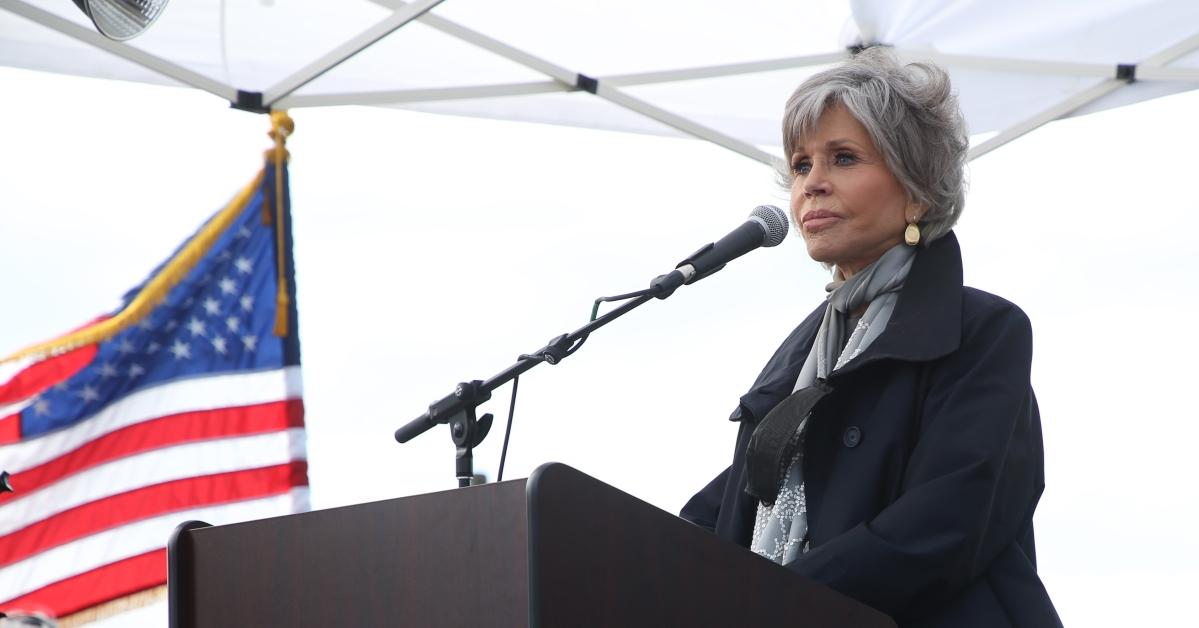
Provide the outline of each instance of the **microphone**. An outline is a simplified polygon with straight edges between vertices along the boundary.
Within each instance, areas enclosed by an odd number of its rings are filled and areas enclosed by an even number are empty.
[[[681,285],[693,283],[719,271],[729,262],[759,247],[774,247],[784,240],[788,230],[788,220],[784,211],[773,205],[762,205],[754,208],[744,223],[716,242],[705,245],[678,264],[674,271],[658,277],[651,282],[650,293],[658,299],[666,299]]]

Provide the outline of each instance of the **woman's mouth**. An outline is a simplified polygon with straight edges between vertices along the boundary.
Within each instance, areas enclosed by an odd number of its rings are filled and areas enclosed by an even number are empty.
[[[842,219],[842,217],[828,210],[821,209],[817,209],[808,212],[802,216],[801,221],[804,231],[808,233],[816,233],[832,227]]]

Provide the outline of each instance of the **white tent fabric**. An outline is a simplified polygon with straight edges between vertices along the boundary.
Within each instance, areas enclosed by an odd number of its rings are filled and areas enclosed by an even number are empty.
[[[173,3],[149,32],[129,44],[110,42],[92,31],[85,17],[68,0],[0,0],[0,64],[103,78],[187,84],[235,102],[239,91],[261,95],[262,104],[278,108],[346,104],[392,105],[441,112],[653,133],[680,132],[709,140],[766,163],[778,139],[780,104],[799,81],[823,66],[846,56],[848,46],[877,43],[892,46],[904,59],[936,61],[951,70],[972,134],[996,134],[972,149],[976,157],[1052,119],[1114,107],[1199,86],[1199,4],[1191,0],[1016,0],[1000,3],[983,0],[865,0],[686,2],[679,0],[586,2],[462,0],[344,0],[334,3],[311,0],[193,0]]]

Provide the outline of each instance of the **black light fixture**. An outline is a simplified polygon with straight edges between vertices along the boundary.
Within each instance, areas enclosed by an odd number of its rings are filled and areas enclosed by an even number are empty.
[[[74,0],[75,4],[92,20],[99,32],[110,39],[121,41],[130,39],[142,33],[159,17],[168,0]]]

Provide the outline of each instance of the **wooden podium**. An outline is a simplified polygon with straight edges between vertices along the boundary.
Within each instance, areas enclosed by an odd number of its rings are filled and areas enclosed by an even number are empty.
[[[895,627],[888,617],[565,465],[548,464],[536,469],[531,478],[224,526],[191,522],[178,526],[169,547],[169,607],[171,628],[284,627],[539,627],[550,628],[698,626]]]

